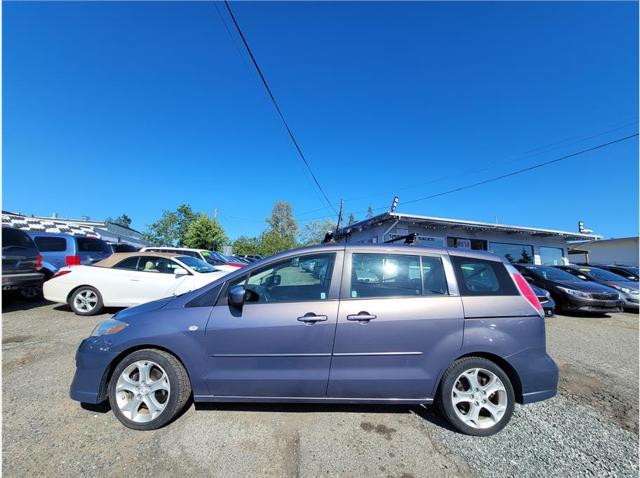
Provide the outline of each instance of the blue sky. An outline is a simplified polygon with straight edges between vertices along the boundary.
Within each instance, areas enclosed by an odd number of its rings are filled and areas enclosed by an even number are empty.
[[[636,3],[430,3],[266,3],[241,2],[231,6],[287,118],[319,180],[334,203],[343,197],[347,211],[363,217],[368,205],[385,208],[397,193],[402,212],[572,230],[579,219],[604,236],[626,236],[638,233],[638,143],[636,139],[499,182],[403,206],[403,202],[445,191],[635,133],[638,126],[638,8]],[[323,202],[297,155],[229,20],[223,4],[218,4],[229,33],[213,3],[121,2],[3,3],[3,209],[32,214],[101,218],[127,213],[139,230],[182,202],[211,215],[215,207],[229,236],[260,233],[275,200],[290,200],[301,223],[328,215]]]

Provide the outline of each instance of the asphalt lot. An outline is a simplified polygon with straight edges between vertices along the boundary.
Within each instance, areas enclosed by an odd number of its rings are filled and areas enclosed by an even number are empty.
[[[80,340],[88,335],[98,321],[108,317],[111,311],[92,318],[80,318],[58,305],[4,301],[3,308],[3,472],[8,476],[70,476],[99,474],[103,476],[377,476],[406,478],[428,476],[638,476],[638,315],[624,314],[598,318],[557,316],[547,320],[548,349],[561,367],[560,395],[550,401],[517,408],[511,423],[502,433],[490,438],[471,438],[450,431],[433,409],[418,407],[278,405],[222,405],[191,407],[182,417],[165,428],[151,432],[137,432],[124,428],[108,410],[89,411],[67,397],[74,370],[74,353]]]

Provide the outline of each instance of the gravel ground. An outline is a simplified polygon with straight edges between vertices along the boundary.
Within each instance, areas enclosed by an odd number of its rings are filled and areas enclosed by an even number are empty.
[[[68,398],[68,389],[73,375],[75,350],[79,341],[107,314],[92,318],[78,318],[60,306],[14,302],[3,304],[3,471],[8,476],[72,476],[88,474],[150,476],[377,476],[409,478],[423,476],[638,476],[638,315],[619,314],[611,318],[572,318],[560,316],[547,320],[548,348],[562,369],[560,396],[550,401],[517,408],[511,423],[502,433],[490,438],[471,438],[452,432],[432,408],[377,406],[253,405],[227,404],[190,407],[182,417],[163,429],[152,432],[135,432],[122,427],[108,410],[86,410]]]

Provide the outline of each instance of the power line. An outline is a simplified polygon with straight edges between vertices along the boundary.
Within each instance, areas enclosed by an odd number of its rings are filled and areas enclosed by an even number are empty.
[[[477,182],[432,195],[403,202],[403,204],[409,204],[457,192],[493,182],[520,174],[574,157],[596,150],[604,148],[609,146],[638,136],[638,132],[637,133],[624,137],[583,150],[551,160],[547,161],[525,168]]]
[[[225,4],[229,14],[255,67],[275,107],[277,112],[281,119],[300,157],[311,175],[315,184],[331,209],[338,216],[338,212],[331,202],[323,189],[305,157],[286,120],[257,62],[250,48],[230,7],[229,2],[225,0]]]

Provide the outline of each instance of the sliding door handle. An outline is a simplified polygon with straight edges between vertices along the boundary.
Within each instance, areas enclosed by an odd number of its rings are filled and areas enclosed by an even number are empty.
[[[308,313],[303,316],[297,318],[298,321],[310,324],[317,323],[315,322],[327,321],[328,317],[325,315],[316,315],[312,313]]]
[[[347,315],[347,320],[352,321],[356,321],[368,323],[371,320],[375,319],[378,317],[376,315],[372,315],[367,312],[359,312],[361,313],[351,315]]]

